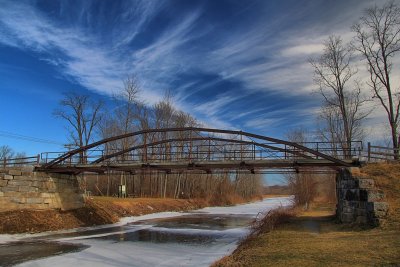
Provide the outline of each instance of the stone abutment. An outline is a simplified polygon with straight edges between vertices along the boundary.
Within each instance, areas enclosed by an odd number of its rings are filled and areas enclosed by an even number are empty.
[[[27,209],[54,209],[69,210],[79,208],[83,206],[84,200],[82,192],[80,192],[77,178],[75,175],[55,174],[49,174],[41,172],[34,172],[32,168],[27,167],[24,168],[4,170],[0,172],[0,211]]]
[[[350,169],[343,168],[338,172],[336,180],[337,206],[336,213],[338,220],[342,223],[346,223],[367,224],[376,226],[380,224],[382,220],[384,220],[388,212],[388,204],[383,201],[384,197],[384,193],[382,191],[375,188],[375,184],[373,179],[366,177],[360,177],[358,168],[348,168]]]

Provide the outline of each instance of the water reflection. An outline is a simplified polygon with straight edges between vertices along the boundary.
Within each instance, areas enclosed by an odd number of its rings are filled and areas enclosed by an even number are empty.
[[[158,227],[171,228],[192,229],[211,230],[221,230],[241,227],[245,227],[252,220],[253,216],[224,215],[212,214],[192,214],[183,216],[167,218],[149,220],[137,222],[134,224],[154,224]]]
[[[176,243],[194,245],[202,245],[214,242],[218,239],[227,238],[230,240],[236,237],[236,235],[226,231],[227,229],[240,228],[247,226],[254,216],[243,215],[239,216],[231,215],[207,214],[192,214],[174,217],[153,219],[134,222],[126,226],[136,227],[148,225],[152,228],[140,229],[136,231],[128,231],[94,237],[93,239],[102,240],[111,240],[117,242],[141,242],[164,243]]]
[[[61,233],[46,235],[46,240],[52,240],[79,237],[85,237],[101,235],[103,234],[118,233],[122,231],[128,231],[132,227],[128,225],[124,226],[108,227],[96,229],[82,230],[74,232]],[[44,238],[40,236],[37,237],[31,238],[31,240],[41,240]]]
[[[66,253],[77,252],[88,248],[88,246],[78,244],[62,243],[55,242],[35,241],[30,241],[26,242],[20,241],[22,242],[13,242],[5,244],[0,244],[0,266],[11,266],[27,261],[57,255]]]
[[[207,243],[210,243],[216,240],[216,238],[221,236],[221,234],[211,234],[213,235],[202,233],[184,233],[176,232],[160,231],[156,228],[150,228],[152,229],[137,230],[139,231],[131,232],[119,233],[114,235],[110,235],[93,238],[99,240],[111,240],[117,242],[141,242],[164,243],[169,243],[192,244],[203,245]]]
[[[257,215],[261,211],[282,205],[281,200],[277,199],[230,207],[208,208],[178,215],[174,213],[170,218],[169,214],[144,217],[140,217],[141,221],[137,221],[120,226],[113,225],[87,229],[80,229],[75,232],[49,234],[21,239],[25,242],[16,242],[0,244],[0,266],[11,266],[22,263],[26,266],[71,266],[82,263],[82,258],[87,266],[150,266],[207,266],[215,260],[225,255],[234,248],[237,241],[247,233],[246,227]],[[82,251],[71,256],[62,254]],[[164,255],[164,257],[157,257],[153,255]],[[65,243],[60,242],[70,242],[75,244]],[[82,242],[85,246],[78,244]],[[52,258],[56,255],[60,256]]]

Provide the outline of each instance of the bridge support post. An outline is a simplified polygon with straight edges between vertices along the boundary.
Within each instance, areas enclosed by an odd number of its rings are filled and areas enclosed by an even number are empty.
[[[382,220],[384,220],[388,211],[388,204],[382,201],[384,197],[383,192],[375,188],[374,180],[369,178],[361,177],[359,168],[341,168],[337,175],[336,182],[337,202],[336,215],[339,222],[346,223],[367,224],[376,226],[380,224]]]

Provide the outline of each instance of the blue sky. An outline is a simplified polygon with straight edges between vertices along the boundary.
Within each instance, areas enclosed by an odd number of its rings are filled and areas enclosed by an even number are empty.
[[[140,97],[150,105],[161,99],[166,89],[170,90],[178,108],[190,113],[209,127],[238,129],[274,137],[282,138],[288,129],[301,126],[314,131],[316,113],[321,103],[320,97],[312,92],[316,88],[312,80],[312,70],[307,60],[320,54],[323,48],[322,43],[330,34],[341,34],[346,41],[351,38],[350,26],[355,22],[365,8],[373,5],[376,1],[342,0],[276,1],[258,0],[216,0],[204,1],[186,0],[154,1],[150,0],[138,1],[55,1],[28,1],[0,0],[0,104],[2,108],[0,115],[0,145],[8,145],[17,151],[24,151],[29,155],[47,151],[59,151],[67,141],[65,123],[51,115],[62,97],[62,93],[71,90],[91,95],[94,99],[109,98],[123,88],[123,79],[132,74],[136,74],[142,89]],[[16,135],[24,135],[26,140],[11,138]]]

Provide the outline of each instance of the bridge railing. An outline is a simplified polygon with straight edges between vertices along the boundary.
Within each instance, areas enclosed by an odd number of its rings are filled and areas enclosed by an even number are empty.
[[[314,150],[334,157],[340,159],[361,158],[363,154],[363,141],[354,141],[350,142],[350,146],[345,142],[324,142],[316,141],[314,142],[306,142],[298,143],[304,146]]]
[[[39,165],[40,163],[41,157],[39,153],[38,155],[29,157],[10,158],[6,158],[6,157],[1,160],[1,167],[4,169],[12,167],[17,167],[31,165]]]
[[[399,161],[400,159],[399,154],[400,150],[395,148],[386,147],[380,146],[374,146],[369,143],[368,144],[367,154],[366,157],[368,162],[379,161]]]
[[[274,151],[267,149],[250,149],[242,148],[244,149],[223,150],[219,152],[214,151],[210,152],[202,150],[198,147],[195,147],[191,153],[179,151],[172,151],[160,153],[152,153],[139,150],[132,151],[121,156],[105,160],[105,162],[118,162],[122,163],[139,162],[143,162],[147,161],[152,162],[159,162],[168,161],[172,162],[186,160],[184,161],[197,160],[213,161],[230,160],[255,160],[264,158],[272,155],[277,158],[285,158],[285,154],[279,155]],[[103,156],[110,155],[114,151],[106,150],[88,150],[85,154],[82,159],[80,155],[76,155],[67,159],[67,160],[62,163],[65,165],[72,165],[82,163],[91,163]],[[41,154],[41,160],[40,162],[45,164],[57,158],[66,152],[45,152]]]
[[[190,144],[169,144],[168,146],[162,145],[149,146],[145,148],[135,149],[123,154],[101,161],[102,163],[113,162],[123,163],[146,162],[158,163],[167,161],[171,162],[182,161],[215,161],[238,160],[240,161],[270,159],[294,159],[303,157],[304,155],[310,158],[318,159],[319,157],[300,150],[292,146],[286,145],[282,145],[279,150],[269,149],[270,146],[276,146],[276,143],[252,143],[244,145],[235,143],[201,142],[194,142]],[[351,157],[360,157],[362,150],[362,142],[352,142],[352,148],[346,151],[340,146],[335,147],[333,143],[329,142],[306,142],[300,144],[316,151],[332,156],[339,159],[345,159]],[[90,149],[81,154],[77,154],[64,160],[62,165],[72,165],[84,163],[87,164],[93,163],[100,158],[112,154],[122,149],[95,149]],[[64,154],[66,152],[45,152],[41,154],[41,163],[46,164]]]
[[[97,149],[92,149],[94,150],[90,150],[86,151],[83,155],[78,154],[71,157],[64,161],[64,164],[69,165],[77,164],[82,163],[90,163],[96,159],[100,157],[105,155],[105,150]],[[48,163],[62,155],[66,153],[68,151],[51,151],[49,152],[42,152],[40,155],[40,164],[44,164]]]
[[[148,162],[155,163],[169,161],[167,162],[182,161],[223,161],[232,160],[241,161],[271,159],[294,159],[306,157],[319,160],[319,156],[295,147],[291,145],[266,142],[258,143],[250,139],[238,142],[232,141],[227,141],[202,139],[200,140],[181,140],[169,143],[139,144],[136,149],[128,150],[126,153],[120,154],[121,148],[110,148],[98,147],[86,150],[81,153],[75,154],[62,161],[61,165],[66,165],[87,164],[100,162],[105,165],[109,162],[126,163],[139,163]],[[361,141],[356,141],[351,143],[351,149],[344,149],[342,144],[337,144],[330,142],[304,142],[299,144],[315,151],[340,159],[348,159],[354,157],[362,158],[363,150],[363,146]],[[46,164],[58,158],[67,152],[44,152],[39,155],[31,157],[7,159],[3,159],[1,163],[3,168],[15,166]],[[369,159],[375,157],[372,148],[380,148],[369,145],[368,149]],[[117,153],[116,156],[110,157],[100,161],[98,160],[107,156]]]
[[[216,160],[255,160],[267,158],[293,159],[296,151],[295,148],[284,145],[284,152],[278,152],[272,149],[258,148],[254,145],[230,150],[225,149],[219,145],[195,146],[190,154],[186,153],[179,152],[171,148],[170,152],[156,153],[151,153],[147,150],[147,161],[153,162],[191,160]],[[302,145],[322,153],[333,156],[340,159],[344,159],[349,156],[353,158],[355,157],[369,162],[378,161],[393,161],[396,154],[399,150],[388,147],[375,146],[368,142],[367,150],[364,150],[362,141],[353,141],[351,149],[346,150],[336,144],[329,142],[307,142],[299,143]],[[59,152],[43,152],[38,156],[14,159],[5,159],[1,162],[3,167],[7,167],[21,165],[31,165],[47,163],[55,159],[66,152],[64,150]],[[115,158],[107,160],[106,162],[123,162],[127,163],[136,162],[143,162],[145,157],[145,150],[134,150],[121,157]],[[98,149],[95,149],[86,151],[83,161],[85,163],[90,163],[105,155],[114,153],[118,149],[110,149],[106,150]],[[72,165],[82,163],[82,160],[79,155],[75,155],[64,162],[65,165]],[[271,145],[271,143],[262,143],[265,145]],[[217,147],[221,148],[218,153]],[[182,147],[176,146],[178,148],[182,149]],[[314,158],[318,159],[318,155]]]

